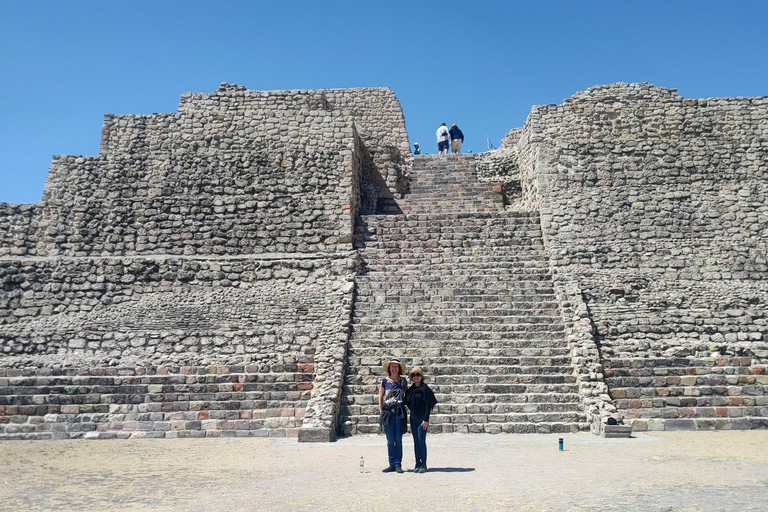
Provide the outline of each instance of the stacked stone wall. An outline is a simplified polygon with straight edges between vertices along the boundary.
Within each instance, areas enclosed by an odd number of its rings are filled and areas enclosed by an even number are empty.
[[[671,391],[694,395],[727,393],[708,387],[718,373],[740,374],[743,360],[752,365],[751,378],[731,379],[728,394],[741,394],[740,383],[748,386],[757,381],[761,396],[745,410],[729,411],[710,408],[722,404],[721,399],[699,400],[687,428],[699,428],[696,418],[718,414],[765,415],[764,365],[768,360],[768,274],[766,238],[768,231],[768,98],[683,99],[675,91],[645,84],[613,84],[578,93],[560,105],[535,107],[513,149],[521,180],[522,208],[540,211],[544,236],[555,278],[580,289],[594,326],[595,338],[611,384],[623,387],[627,381],[610,380],[615,375],[637,376],[638,372],[616,373],[615,368],[653,367],[630,393],[634,401],[625,400],[625,389],[616,392],[620,408],[644,410],[627,412],[628,417],[660,417],[677,419],[679,400],[662,400],[670,391],[657,386],[660,377],[678,371],[664,367],[667,363],[680,371],[705,376],[691,386],[705,386]],[[634,359],[658,358],[661,363],[635,365]],[[717,428],[732,424],[725,417]],[[733,368],[727,361],[740,361]]]
[[[532,113],[524,142],[537,147],[528,164],[520,168],[526,175],[526,203],[540,208],[553,268],[562,274],[577,275],[606,346],[618,351],[672,350],[677,345],[692,345],[745,342],[758,351],[768,339],[765,323],[766,259],[766,235],[768,231],[768,182],[766,160],[768,125],[768,98],[739,99],[685,100],[671,90],[642,85],[619,84],[597,88],[575,96],[562,106],[540,108]]]
[[[315,437],[328,437],[336,420],[353,291],[350,281],[357,263],[351,255],[354,221],[362,206],[360,182],[375,171],[393,183],[403,179],[405,156],[409,148],[400,106],[390,89],[257,92],[224,83],[214,94],[183,94],[178,114],[105,115],[99,157],[59,156],[53,159],[42,201],[32,205],[0,205],[0,369],[0,438],[80,437],[85,432],[98,432],[97,437],[166,436],[176,431],[212,435],[296,435],[301,425]],[[59,379],[52,388],[47,378],[53,374]]]
[[[180,99],[179,112],[198,113],[225,108],[247,111],[249,119],[264,114],[271,120],[273,116],[287,113],[293,116],[293,127],[302,122],[307,109],[323,111],[329,115],[347,114],[353,119],[362,142],[362,178],[372,186],[374,197],[391,198],[407,189],[408,183],[408,169],[411,163],[410,145],[401,106],[393,91],[388,88],[372,88],[266,91],[248,91],[243,88],[231,86],[213,93],[186,94]],[[282,142],[295,138],[298,134],[295,130],[282,133]]]

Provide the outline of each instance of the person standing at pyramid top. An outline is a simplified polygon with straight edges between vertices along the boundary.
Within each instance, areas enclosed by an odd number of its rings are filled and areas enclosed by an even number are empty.
[[[450,134],[448,129],[446,123],[442,123],[436,132],[436,137],[438,145],[438,154],[448,154],[448,151],[450,139]]]
[[[463,134],[459,128],[458,128],[456,123],[453,123],[449,131],[451,142],[451,154],[457,154],[461,152],[461,149],[464,138]]]

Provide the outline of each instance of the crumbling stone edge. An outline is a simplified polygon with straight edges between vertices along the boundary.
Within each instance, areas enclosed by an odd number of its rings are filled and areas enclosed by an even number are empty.
[[[606,427],[616,425],[607,425],[611,418],[618,424],[623,424],[623,418],[610,395],[604,379],[604,373],[599,350],[594,337],[595,333],[588,309],[579,287],[573,282],[556,275],[553,278],[557,299],[559,303],[566,336],[571,350],[572,365],[579,389],[580,400],[592,433],[596,435],[605,435]]]
[[[303,423],[298,432],[298,442],[331,442],[334,438],[334,430],[338,421],[345,370],[353,310],[355,287],[355,275],[360,265],[359,253],[355,252],[347,258],[346,265],[347,270],[351,271],[336,291],[341,297],[343,316],[339,331],[336,336],[327,341],[323,341],[317,348],[315,355],[315,372],[311,397],[307,404]]]

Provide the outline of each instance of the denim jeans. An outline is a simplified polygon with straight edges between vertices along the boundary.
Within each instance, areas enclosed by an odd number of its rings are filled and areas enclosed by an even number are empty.
[[[393,418],[385,429],[385,431],[387,442],[389,466],[401,466],[402,462],[402,442],[401,425],[400,420]]]
[[[414,445],[415,463],[416,467],[422,467],[426,468],[427,454],[426,439],[427,431],[421,427],[422,420],[415,420],[411,419],[411,430],[413,437]]]

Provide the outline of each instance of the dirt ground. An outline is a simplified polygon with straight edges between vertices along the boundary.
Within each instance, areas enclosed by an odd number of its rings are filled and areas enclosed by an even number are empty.
[[[404,474],[381,474],[386,462],[385,439],[377,436],[361,436],[326,444],[298,444],[295,439],[190,439],[99,441],[45,441],[0,443],[0,510],[207,510],[334,510],[379,511],[387,509],[412,511],[573,510],[738,511],[768,510],[768,431],[737,431],[729,432],[665,432],[636,435],[633,439],[602,439],[588,434],[564,435],[565,451],[558,451],[558,435],[434,435],[428,438],[429,473],[413,474],[412,440],[404,437]],[[364,472],[360,472],[360,457],[364,457]]]

